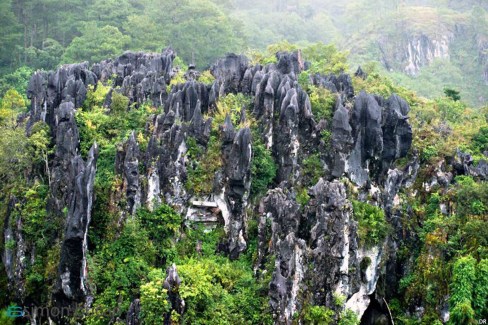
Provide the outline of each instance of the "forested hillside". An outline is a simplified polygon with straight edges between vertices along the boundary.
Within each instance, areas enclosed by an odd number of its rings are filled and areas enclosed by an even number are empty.
[[[50,1],[1,1],[1,23],[0,164],[0,324],[366,324],[419,325],[430,324],[477,324],[488,318],[488,107],[486,103],[486,3],[482,1],[319,1],[240,2],[195,0],[181,1]]]
[[[213,61],[229,52],[240,53],[266,49],[267,45],[285,40],[303,45],[316,42],[335,43],[340,50],[349,51],[353,64],[360,65],[377,62],[378,67],[400,84],[415,90],[421,95],[429,98],[440,97],[445,87],[459,89],[465,101],[477,107],[487,102],[488,66],[487,2],[482,0],[457,1],[451,0],[358,0],[352,1],[308,0],[236,1],[186,0],[182,1],[126,0],[119,1],[105,0],[30,1],[2,0],[0,4],[1,12],[0,51],[1,95],[12,85],[20,87],[34,69],[53,69],[61,63],[88,61],[92,63],[122,54],[126,50],[160,51],[164,46],[172,46],[187,63],[194,62],[200,68],[207,68]]]

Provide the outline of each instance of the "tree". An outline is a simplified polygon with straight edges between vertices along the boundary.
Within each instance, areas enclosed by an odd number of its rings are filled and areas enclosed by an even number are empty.
[[[74,38],[64,54],[62,61],[68,63],[85,61],[96,62],[122,54],[129,44],[130,42],[130,37],[121,33],[117,27],[110,26],[108,25],[101,28],[97,27],[93,24],[87,24],[84,29],[82,36]]]
[[[450,88],[445,88],[444,91],[444,93],[446,96],[454,101],[458,101],[461,99],[460,92],[454,89]]]
[[[20,26],[12,10],[12,0],[0,0],[0,71],[1,72],[5,71],[9,67],[13,66],[15,62],[15,57],[12,53],[12,51],[15,47],[16,44],[19,44],[21,37]]]
[[[26,91],[27,85],[30,78],[34,71],[30,68],[26,66],[21,66],[13,72],[4,76],[0,80],[0,97],[4,95],[8,90],[13,89],[18,92],[22,96],[26,96]]]
[[[460,258],[454,263],[451,287],[450,306],[452,324],[475,324],[474,317],[474,311],[472,307],[473,292],[473,288],[476,281],[476,268],[475,270],[476,260],[471,256],[465,256]]]
[[[167,31],[159,26],[149,14],[145,14],[141,15],[133,15],[129,16],[127,21],[124,24],[124,28],[130,36],[132,40],[131,45],[131,49],[137,50],[154,51],[160,52],[164,48],[168,38]]]
[[[0,126],[0,132],[2,135],[0,138],[0,184],[4,186],[11,184],[17,180],[22,178],[24,171],[28,168],[30,153],[29,154],[28,140],[25,134],[25,130],[21,127],[17,127],[11,122]],[[4,191],[8,187],[2,187]]]
[[[213,3],[207,0],[188,0],[176,2],[168,0],[164,0],[159,3],[152,3],[148,10],[151,12],[151,16],[161,30],[166,32],[168,36],[167,45],[172,46],[186,62],[192,62],[194,57],[197,67],[206,67],[219,57],[224,55],[228,52],[238,51],[242,45],[241,38],[237,36],[238,32],[236,29],[237,24],[229,18]]]
[[[25,101],[23,97],[14,89],[9,89],[5,94],[0,103],[0,124],[5,124],[14,123],[14,119],[21,109],[25,108]]]

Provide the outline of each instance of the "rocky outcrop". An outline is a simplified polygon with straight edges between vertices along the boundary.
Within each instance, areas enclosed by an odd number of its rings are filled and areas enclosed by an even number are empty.
[[[126,325],[137,325],[141,324],[141,322],[139,318],[141,306],[140,305],[140,299],[134,299],[131,303],[128,310],[126,320]]]
[[[160,202],[161,196],[165,198],[168,203],[178,207],[181,211],[186,199],[186,194],[184,184],[184,179],[186,174],[185,161],[186,145],[185,140],[187,125],[175,123],[176,117],[174,111],[170,111],[166,114],[159,115],[154,117],[153,124],[154,131],[149,142],[145,160],[147,173],[148,185],[146,192],[145,201],[151,208],[153,204]]]
[[[236,93],[242,91],[242,87],[241,83],[243,80],[244,75],[248,67],[249,63],[248,59],[242,55],[229,54],[224,58],[220,59],[212,66],[210,70],[212,74],[216,79],[213,87],[218,93],[221,96],[228,93]]]
[[[360,199],[370,198],[387,213],[388,220],[393,220],[400,188],[415,178],[417,166],[409,165],[409,170],[392,169],[395,160],[406,156],[412,144],[412,132],[408,120],[409,105],[395,94],[386,99],[363,92],[356,96],[349,74],[311,76],[314,86],[328,88],[337,98],[332,121],[314,118],[309,96],[298,84],[297,77],[306,67],[300,52],[278,53],[276,64],[251,66],[244,56],[230,55],[218,61],[211,70],[216,79],[211,87],[198,82],[198,73],[192,70],[187,73],[185,82],[174,86],[166,94],[166,87],[173,73],[171,65],[176,53],[169,49],[159,54],[127,53],[114,60],[103,61],[89,69],[86,64],[65,66],[54,73],[36,73],[29,84],[29,96],[32,100],[31,121],[44,120],[50,125],[56,150],[50,163],[52,181],[49,211],[66,219],[53,299],[54,306],[90,305],[90,291],[87,284],[86,236],[91,214],[97,147],[93,146],[85,162],[79,152],[79,136],[74,115],[85,99],[88,87],[112,78],[114,87],[121,87],[117,91],[129,98],[132,109],[148,101],[162,109],[147,121],[144,136],[149,138],[146,151],[141,151],[135,132],[118,148],[114,164],[119,186],[115,200],[122,220],[143,205],[151,209],[163,201],[194,220],[211,220],[215,227],[222,218],[226,236],[220,247],[232,259],[238,258],[248,247],[247,221],[253,152],[251,131],[246,117],[260,133],[265,146],[270,150],[277,166],[277,174],[273,182],[279,186],[270,190],[260,204],[260,213],[257,270],[262,270],[267,261],[276,258],[269,289],[270,305],[277,323],[290,324],[295,314],[300,313],[305,305],[322,305],[334,309],[334,294],[346,296],[348,307],[360,314],[365,312],[376,290],[386,252],[384,247],[395,247],[389,242],[367,249],[358,245],[357,225],[346,192],[345,182],[336,180],[347,175]],[[214,175],[210,193],[200,194],[185,185],[189,171],[208,149],[211,136],[221,144],[222,163]],[[212,129],[212,119],[205,116],[214,112],[218,97],[239,92],[253,96],[253,107],[246,113],[246,107],[242,108],[239,126],[233,124],[229,114],[219,129]],[[186,309],[178,291],[181,280],[174,265],[168,269],[164,284],[172,309],[181,315]],[[315,154],[322,164],[313,171],[322,178],[313,185],[301,162]],[[134,299],[131,304],[126,320],[128,324],[139,324],[140,301]],[[5,250],[5,263],[12,266],[13,252]],[[467,173],[469,163],[463,157],[460,169]],[[6,227],[4,236],[11,238],[15,230]],[[330,132],[330,143],[325,143],[321,134]],[[297,199],[299,189],[306,194],[307,200]],[[104,102],[110,105],[111,91]],[[170,324],[170,312],[164,321]],[[7,273],[14,277],[11,266]]]
[[[21,301],[24,299],[25,287],[25,283],[24,278],[28,260],[27,259],[27,249],[24,237],[22,218],[18,218],[14,221],[14,212],[19,200],[15,197],[10,197],[7,207],[6,216],[3,229],[4,250],[2,256],[2,262],[5,268],[6,275],[9,281],[8,288],[13,294],[16,300]],[[14,247],[11,246],[15,243]]]
[[[309,190],[310,201],[302,210],[295,200],[292,193],[283,188],[271,190],[261,202],[260,209],[259,242],[258,263],[262,263],[268,255],[275,255],[275,267],[269,289],[270,303],[276,323],[291,324],[293,315],[300,312],[304,304],[321,305],[336,309],[334,299],[338,294],[348,298],[348,304],[361,316],[369,305],[369,296],[374,292],[379,276],[378,265],[381,260],[381,250],[377,248],[366,250],[358,246],[357,223],[352,217],[352,206],[347,199],[345,186],[338,181],[330,182],[320,179],[318,183]],[[365,258],[373,262],[361,267]],[[267,241],[271,242],[268,249],[263,243]],[[266,227],[267,222],[272,226]]]
[[[278,323],[285,324],[291,323],[295,311],[300,310],[302,301],[300,289],[303,285],[304,272],[305,261],[303,259],[306,252],[306,245],[304,240],[297,237],[298,230],[300,223],[299,206],[284,189],[279,188],[270,191],[266,197],[261,201],[260,208],[260,212],[262,216],[259,228],[260,232],[259,236],[261,240],[269,240],[271,245],[269,253],[274,254],[276,257],[272,279],[269,287],[270,305],[273,312],[273,317]],[[260,257],[264,259],[265,253],[261,250],[265,247],[264,243],[260,242]],[[270,233],[263,233],[268,230],[266,226],[267,221],[271,223]]]
[[[126,52],[121,56],[114,60],[106,60],[94,65],[91,69],[98,79],[103,82],[113,78],[113,87],[120,87],[120,93],[129,98],[130,103],[134,103],[138,106],[143,103],[148,102],[156,106],[163,106],[166,96],[166,87],[174,73],[172,64],[176,54],[171,48],[167,48],[160,53]]]
[[[89,69],[87,62],[76,64],[63,65],[58,70],[48,72],[38,71],[30,79],[27,91],[27,96],[31,101],[30,117],[28,127],[41,120],[46,122],[52,127],[58,124],[55,120],[57,114],[55,110],[64,102],[71,102],[75,108],[81,107],[86,98],[87,90],[90,86],[96,85],[98,81],[105,82],[113,78],[113,87],[120,87],[120,92],[129,98],[131,103],[138,105],[148,101],[157,106],[163,106],[166,95],[166,86],[173,74],[172,63],[176,53],[169,48],[160,53],[149,54],[140,52],[127,52],[115,60],[108,60],[95,64]]]
[[[38,121],[44,121],[50,126],[54,135],[56,133],[54,128],[58,123],[56,119],[58,107],[64,102],[71,102],[74,108],[80,107],[86,98],[87,90],[90,85],[94,85],[98,80],[97,75],[88,69],[88,63],[63,65],[58,70],[49,72],[37,71],[31,78],[27,90],[27,96],[31,101],[30,118],[28,124],[28,128]]]
[[[61,247],[60,259],[56,284],[56,288],[53,296],[54,304],[59,307],[71,306],[76,303],[85,302],[85,300],[90,293],[87,281],[87,235],[91,217],[91,211],[93,203],[93,188],[96,169],[96,163],[98,152],[98,148],[95,143],[90,150],[86,164],[80,156],[75,156],[72,162],[75,174],[73,181],[72,195],[70,201],[67,216],[65,233]]]
[[[247,245],[244,238],[246,223],[246,207],[250,189],[251,163],[252,154],[251,141],[251,132],[249,128],[244,128],[237,131],[228,155],[224,157],[226,183],[225,194],[230,208],[231,216],[228,227],[228,249],[230,258],[236,258],[246,249]]]
[[[352,207],[347,199],[344,185],[336,181],[329,183],[322,179],[310,190],[311,200],[305,211],[305,220],[309,220],[310,234],[309,243],[314,266],[309,275],[312,287],[321,289],[314,290],[313,303],[319,305],[333,306],[333,296],[335,292],[347,297],[359,290],[360,277],[357,254],[358,250],[357,223],[352,219]]]
[[[209,108],[209,93],[206,85],[193,80],[189,80],[183,84],[179,84],[172,88],[165,105],[165,112],[173,111],[176,117],[181,119],[183,121],[190,121],[194,115],[195,109],[198,104],[201,113],[207,113]]]
[[[344,171],[353,182],[361,186],[370,180],[370,176],[375,179],[381,176],[391,165],[393,161],[406,156],[411,146],[412,140],[412,132],[407,115],[409,111],[409,107],[407,103],[396,95],[392,95],[386,102],[362,91],[355,99],[351,115],[343,105],[339,104],[334,114],[331,131],[332,135],[331,144],[332,151],[329,168],[333,177],[340,177]]]
[[[338,76],[333,74],[327,75],[323,75],[317,74],[312,77],[313,84],[316,86],[325,88],[329,90],[334,93],[339,93],[343,102],[350,99],[354,97],[354,90],[351,77],[348,74],[342,73]],[[364,73],[359,66],[357,73],[356,74],[361,77],[364,77]]]
[[[349,110],[343,106],[341,102],[339,102],[334,113],[331,131],[332,135],[331,144],[331,176],[335,178],[340,177],[345,172],[348,156],[352,149],[354,144],[354,139],[352,135],[352,129],[350,122]]]
[[[394,44],[391,42],[391,38],[383,39],[378,42],[381,53],[381,60],[383,64],[388,70],[393,69],[399,69],[412,76],[417,75],[422,68],[431,64],[437,59],[449,59],[451,55],[449,51],[453,36],[451,32],[440,32],[435,36],[428,35],[421,33],[414,33],[408,37],[400,38],[400,41]]]
[[[51,167],[51,186],[50,190],[52,195],[48,205],[48,210],[57,215],[62,215],[65,208],[68,208],[73,196],[74,182],[77,171],[76,166],[73,162],[76,157],[79,156],[78,150],[79,142],[79,133],[74,116],[75,112],[74,105],[71,101],[61,103],[61,105],[55,109],[55,123],[51,129],[55,136],[55,152]]]
[[[478,54],[478,60],[479,62],[482,67],[482,77],[486,85],[488,85],[488,36],[483,35],[479,35],[477,40]]]
[[[468,175],[480,180],[488,180],[488,159],[481,159],[476,165],[472,156],[459,150],[457,150],[456,154],[451,163],[458,174],[463,175]]]
[[[127,202],[127,206],[123,207],[123,211],[127,211],[129,215],[134,215],[137,208],[141,206],[141,190],[139,170],[139,158],[140,154],[138,145],[136,141],[134,132],[132,132],[128,139],[121,148],[118,148],[115,163],[115,172],[122,176],[122,183],[120,191],[125,194],[125,201]]]
[[[167,291],[169,301],[170,305],[170,309],[164,316],[164,324],[168,325],[172,324],[171,315],[172,311],[174,311],[180,315],[182,315],[184,311],[185,307],[185,302],[180,296],[179,291],[179,287],[181,283],[181,279],[179,278],[175,264],[168,268],[166,272],[167,276],[164,281],[163,286]]]

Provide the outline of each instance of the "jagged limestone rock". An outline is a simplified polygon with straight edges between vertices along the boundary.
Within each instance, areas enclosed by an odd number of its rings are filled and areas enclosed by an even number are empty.
[[[333,294],[338,293],[345,295],[349,305],[361,315],[367,309],[380,277],[385,271],[378,266],[388,257],[388,269],[397,269],[396,260],[387,256],[397,243],[395,238],[370,249],[358,247],[357,224],[353,219],[344,183],[336,180],[345,176],[354,182],[360,198],[368,197],[385,210],[388,219],[393,221],[398,205],[400,187],[412,185],[418,170],[418,161],[404,170],[391,169],[395,160],[408,155],[412,141],[412,131],[407,117],[409,105],[395,94],[386,99],[361,92],[356,97],[350,76],[346,74],[310,77],[313,85],[330,89],[337,98],[332,121],[315,121],[308,94],[298,85],[297,76],[307,67],[299,52],[277,53],[277,64],[249,66],[249,61],[244,56],[230,55],[218,61],[211,69],[216,80],[212,86],[207,86],[188,73],[186,82],[173,86],[168,95],[166,88],[173,73],[172,63],[176,53],[169,49],[159,54],[127,53],[114,60],[103,61],[89,69],[86,63],[64,66],[55,72],[34,74],[28,86],[32,105],[30,123],[44,119],[52,129],[56,151],[50,164],[52,179],[49,211],[60,215],[67,206],[68,212],[59,268],[53,301],[60,306],[86,302],[89,294],[86,284],[86,228],[89,222],[96,150],[92,148],[86,165],[79,155],[79,137],[73,113],[85,101],[87,87],[111,78],[135,109],[145,101],[162,108],[145,125],[149,141],[146,152],[139,151],[134,132],[119,149],[114,168],[123,180],[120,191],[127,199],[127,205],[118,209],[133,215],[141,204],[153,210],[155,205],[165,202],[183,213],[190,211],[193,202],[211,202],[213,208],[220,211],[226,233],[224,249],[233,260],[248,247],[247,214],[253,153],[251,131],[246,125],[246,120],[254,121],[266,147],[271,151],[278,168],[275,184],[278,188],[270,190],[260,205],[257,271],[262,269],[268,258],[276,257],[269,293],[271,307],[277,323],[291,324],[294,313],[300,313],[305,304],[323,305],[334,309]],[[219,97],[238,92],[254,96],[251,113],[241,109],[240,128],[233,125],[228,115],[218,131],[223,163],[214,176],[212,191],[205,197],[192,197],[192,190],[185,187],[189,164],[188,149],[189,137],[194,138],[199,150],[208,148],[211,132],[211,119],[204,116],[212,113]],[[167,270],[165,288],[169,290],[172,309],[184,313],[184,304],[176,291],[180,281],[175,266]],[[316,184],[308,184],[301,162],[313,154],[326,164],[316,172],[322,177]],[[133,325],[138,323],[139,301],[134,300],[126,320]],[[306,203],[297,203],[297,189],[304,189],[309,199]],[[459,169],[466,174],[474,167],[463,157]],[[320,138],[323,131],[331,132],[330,143],[326,146]],[[360,262],[367,257],[373,262],[361,271]],[[4,260],[12,260],[12,252],[5,251]],[[401,225],[393,222],[396,234],[401,233]],[[107,96],[104,105],[110,106],[112,91]],[[10,237],[15,230],[8,228],[5,232]]]
[[[129,215],[134,215],[138,207],[141,207],[141,190],[139,170],[139,162],[140,156],[139,147],[136,140],[134,132],[132,132],[128,139],[121,148],[118,149],[115,162],[115,170],[117,174],[121,175],[123,179],[121,192],[125,192],[125,198],[127,202],[127,207],[124,207],[124,211],[127,211]]]
[[[181,280],[178,275],[176,265],[174,264],[168,268],[166,272],[167,276],[164,281],[163,286],[167,291],[169,301],[171,306],[169,311],[164,315],[164,324],[168,325],[172,324],[171,317],[171,313],[173,310],[182,316],[185,308],[185,302],[180,296],[179,291],[179,287],[181,283]]]
[[[59,307],[73,306],[73,304],[84,303],[87,297],[90,293],[87,281],[87,266],[86,262],[87,250],[87,235],[91,217],[91,211],[93,204],[93,190],[96,168],[96,162],[98,154],[98,148],[95,143],[90,150],[86,164],[80,156],[74,157],[73,162],[75,173],[72,196],[70,201],[67,215],[66,228],[61,248],[60,259],[56,284],[53,296],[54,304]]]

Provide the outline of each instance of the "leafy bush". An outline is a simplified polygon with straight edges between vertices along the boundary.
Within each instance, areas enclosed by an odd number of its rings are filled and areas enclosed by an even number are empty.
[[[148,276],[149,282],[141,285],[140,292],[140,298],[141,308],[140,317],[144,324],[164,324],[164,314],[170,310],[170,304],[168,300],[167,291],[163,286],[165,275],[160,269],[154,269],[149,272]]]
[[[305,309],[303,320],[308,324],[319,325],[324,325],[333,324],[335,315],[334,311],[323,306],[310,306]]]
[[[204,70],[206,71],[203,71],[198,79],[198,81],[208,85],[214,84],[212,83],[215,81],[215,77],[213,76],[209,70]]]
[[[480,128],[477,134],[473,137],[472,142],[472,146],[475,151],[479,153],[483,153],[484,151],[488,151],[488,127],[485,126]]]
[[[191,165],[187,167],[187,177],[185,185],[186,189],[197,195],[203,195],[210,194],[213,188],[213,183],[215,174],[221,167],[223,163],[222,158],[220,142],[216,136],[211,136],[207,147],[207,151],[197,160],[191,161]],[[195,151],[190,149],[190,154]]]
[[[357,314],[351,310],[349,309],[345,309],[345,310],[341,312],[339,319],[338,325],[359,325],[360,323],[360,319],[359,319]]]
[[[9,89],[1,99],[0,104],[0,123],[4,124],[9,120],[14,120],[16,116],[24,110],[26,106],[26,103],[23,97],[14,89]]]
[[[161,204],[152,212],[145,208],[137,209],[137,216],[140,221],[142,227],[147,230],[148,236],[158,250],[160,257],[164,260],[172,260],[174,257],[174,240],[179,234],[181,225],[183,221],[182,216],[175,212],[173,208],[165,204]]]
[[[310,196],[309,196],[307,188],[303,188],[299,190],[298,191],[296,199],[297,203],[298,203],[303,207],[307,205],[310,200]]]
[[[321,87],[309,86],[309,93],[312,110],[314,116],[317,120],[324,119],[328,121],[332,120],[336,99],[336,95],[326,89]]]
[[[476,324],[474,319],[475,313],[472,307],[473,292],[476,279],[476,267],[475,269],[476,262],[474,258],[469,256],[459,258],[454,264],[451,287],[450,303],[451,321],[455,324],[467,324],[471,323]]]
[[[121,114],[127,111],[129,104],[129,98],[123,95],[116,91],[112,91],[111,106],[111,111],[115,114]]]
[[[458,101],[461,99],[460,92],[454,89],[449,88],[445,88],[444,91],[444,93],[446,96],[447,97],[454,101]]]
[[[304,177],[308,180],[308,184],[313,185],[317,183],[320,178],[323,174],[323,166],[322,162],[318,153],[312,154],[302,160],[302,168]]]
[[[13,89],[20,95],[25,98],[26,91],[28,82],[34,71],[31,67],[25,66],[21,66],[11,73],[4,75],[0,78],[0,97],[3,97],[8,90]]]
[[[93,256],[93,260],[90,264],[92,271],[93,281],[91,284],[97,296],[94,306],[91,310],[87,320],[87,324],[103,324],[108,323],[110,313],[114,317],[118,317],[127,311],[132,300],[139,295],[139,289],[141,284],[147,282],[147,275],[150,270],[150,265],[154,264],[156,252],[147,232],[139,223],[137,219],[126,221],[119,238],[111,242],[106,242],[104,246]]]
[[[251,266],[241,261],[230,262],[226,257],[215,256],[198,260],[188,259],[182,264],[178,265],[178,270],[182,283],[180,287],[180,293],[188,307],[186,312],[183,316],[184,323],[199,324],[214,324],[217,319],[220,323],[257,324],[271,324],[270,314],[265,312],[267,308],[267,296],[259,295],[259,285],[254,278]]]
[[[467,106],[462,102],[454,100],[450,98],[440,98],[435,101],[437,108],[439,111],[443,120],[448,121],[454,123],[458,122],[461,118]]]
[[[229,115],[234,126],[237,130],[240,126],[239,125],[241,110],[249,107],[251,103],[251,97],[248,96],[241,93],[236,94],[228,94],[223,97],[219,98],[217,104],[217,108],[213,116],[212,125],[213,130],[215,130],[219,127],[224,124],[225,119],[227,115]]]
[[[253,155],[251,165],[251,196],[256,197],[265,193],[270,183],[272,182],[276,175],[277,167],[274,161],[271,153],[262,142],[259,137],[253,137],[253,142],[252,149]]]
[[[358,233],[361,244],[370,247],[380,244],[384,240],[388,233],[389,229],[388,225],[386,221],[384,211],[378,207],[358,201],[352,201],[355,219],[359,222]]]
[[[304,48],[303,51],[304,58],[312,63],[310,68],[310,72],[313,73],[329,74],[331,73],[336,74],[350,70],[347,61],[348,52],[342,52],[337,49],[334,44],[325,44],[319,42]]]

